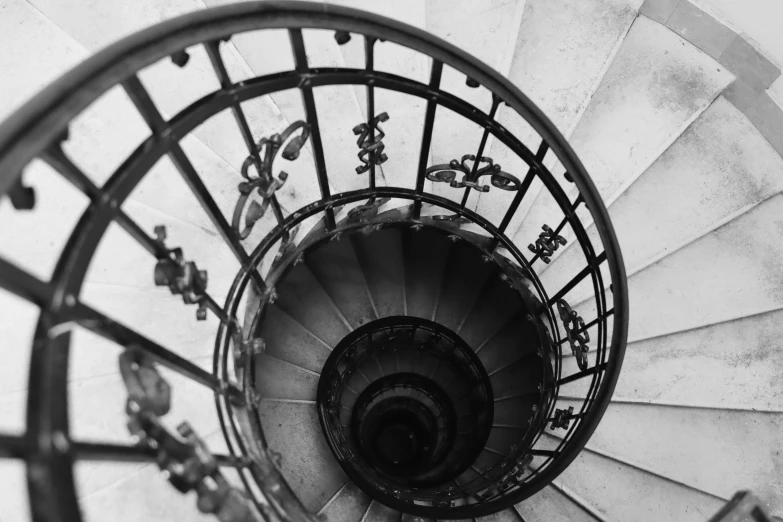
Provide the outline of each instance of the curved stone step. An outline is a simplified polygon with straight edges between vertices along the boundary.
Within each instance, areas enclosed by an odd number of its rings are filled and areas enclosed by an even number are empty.
[[[732,75],[710,57],[667,28],[643,16],[635,21],[570,139],[571,144],[579,156],[604,200],[610,203],[651,164],[720,93],[733,79]],[[548,192],[541,192],[514,236],[515,243],[525,247],[537,237],[541,226],[546,223],[553,227],[562,220],[563,215]],[[553,173],[561,181],[563,169],[554,169]],[[569,184],[568,191],[574,200],[575,186]],[[578,212],[583,219],[589,214],[583,209]],[[571,233],[566,230],[564,236],[571,241]]]
[[[372,499],[367,495],[354,483],[349,480],[319,512],[327,521],[334,522],[360,522],[369,508]]]
[[[356,257],[359,262],[373,302],[380,317],[406,315],[405,277],[402,244],[402,230],[394,228],[388,228],[363,237],[357,236],[351,237]]]
[[[705,234],[746,212],[783,189],[779,173],[783,170],[783,160],[750,121],[721,95],[686,130],[612,205],[609,210],[629,276],[684,247]],[[580,249],[571,245],[540,277],[547,288],[557,288],[566,282],[569,275],[581,269],[584,262]],[[586,281],[570,293],[576,299],[593,292]],[[591,225],[588,235],[595,245],[597,241],[596,228]],[[661,206],[665,201],[665,212],[661,212]]]
[[[769,199],[748,212],[628,279],[630,303],[635,312],[630,316],[629,341],[635,341],[726,321],[781,308],[781,293],[778,261],[783,243],[782,232],[767,225],[776,221],[783,211],[783,196],[778,195]],[[588,311],[594,306],[591,300],[586,304],[584,317],[595,317]]]
[[[576,492],[608,520],[633,520],[641,522],[667,520],[702,522],[721,508],[726,501],[689,488],[661,477],[595,453],[588,451],[583,451],[558,479],[559,483]]]
[[[305,262],[336,306],[354,329],[380,317],[373,301],[361,267],[353,248],[352,241],[346,238],[323,244],[305,255]]]
[[[275,304],[307,329],[332,347],[336,346],[352,329],[348,322],[323,288],[306,264],[301,264],[292,268],[276,288],[277,298]]]
[[[779,476],[783,461],[777,451],[783,444],[783,418],[780,413],[755,412],[724,409],[686,408],[669,405],[613,403],[609,407],[600,424],[588,443],[588,447],[632,461],[656,473],[724,498],[730,498],[738,491],[748,489],[765,502],[770,513],[778,513],[783,507],[783,491],[775,478]]]
[[[368,509],[362,522],[400,522],[402,515],[401,513],[378,502],[373,500],[368,508]]]
[[[264,319],[259,330],[259,334],[264,341],[267,354],[314,372],[320,372],[331,351],[330,347],[284,312],[274,304],[267,304]]]
[[[454,331],[458,330],[472,310],[478,307],[493,308],[497,305],[479,301],[483,290],[491,277],[495,278],[492,264],[482,260],[480,251],[464,241],[457,241],[451,248],[441,284],[434,316],[434,321]]]
[[[622,371],[614,396],[619,399],[710,407],[741,408],[783,412],[783,399],[778,392],[780,377],[779,368],[783,367],[783,354],[775,348],[775,340],[779,335],[783,311],[777,310],[704,327],[630,343],[627,349]]]
[[[295,365],[291,363],[266,354],[259,354],[254,356],[254,370],[256,390],[262,398],[315,401],[320,374]]]
[[[524,501],[514,506],[526,522],[600,522],[599,519],[590,514],[556,488],[550,485]]]
[[[607,2],[584,2],[577,0],[526,0],[513,58],[507,77],[545,113],[565,136],[569,136],[579,118],[583,113],[637,14],[642,0],[614,0]],[[498,111],[498,120],[532,150],[536,151],[541,139],[519,115],[502,105]],[[477,211],[496,224],[500,223],[513,195],[497,191],[480,194]],[[487,153],[508,172],[522,179],[527,170],[526,164],[499,141],[493,140]],[[509,233],[516,231],[542,185],[536,178],[509,225]]]
[[[407,230],[403,232],[403,250],[405,258],[405,291],[408,315],[432,320],[437,310],[438,295],[441,287],[441,282],[451,246],[451,242],[441,233],[425,228],[418,231]]]
[[[281,470],[288,483],[308,510],[315,513],[322,508],[348,480],[329,448],[321,430],[315,404],[310,404],[261,400],[259,407],[260,417],[266,440],[270,448],[281,454]]]

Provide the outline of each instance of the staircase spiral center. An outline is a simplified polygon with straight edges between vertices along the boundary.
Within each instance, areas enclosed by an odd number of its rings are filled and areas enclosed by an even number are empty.
[[[388,317],[364,325],[350,334],[333,350],[322,371],[317,398],[320,421],[329,445],[345,470],[359,484],[373,490],[413,491],[442,485],[462,473],[483,449],[490,431],[493,417],[493,396],[489,379],[483,366],[471,348],[454,332],[434,322],[412,317]]]

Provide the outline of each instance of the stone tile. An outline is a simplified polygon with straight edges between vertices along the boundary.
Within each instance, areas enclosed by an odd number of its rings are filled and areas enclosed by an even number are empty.
[[[780,75],[780,70],[741,36],[737,36],[717,60],[756,92],[761,92],[767,89]]]
[[[666,24],[668,20],[677,7],[681,0],[646,0],[639,13],[663,24]]]
[[[731,85],[727,87],[723,94],[725,98],[731,102],[736,108],[743,112],[754,103],[761,93],[740,79],[738,77]]]
[[[783,109],[775,103],[768,94],[762,93],[750,107],[744,113],[749,119],[776,150],[780,154],[783,156]]]
[[[736,37],[736,33],[687,0],[682,0],[677,6],[666,24],[670,28],[715,59],[719,58]]]

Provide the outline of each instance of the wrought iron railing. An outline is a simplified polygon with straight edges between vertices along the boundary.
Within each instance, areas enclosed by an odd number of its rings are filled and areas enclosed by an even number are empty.
[[[191,14],[142,31],[96,54],[40,93],[0,126],[0,193],[8,195],[17,210],[35,207],[34,187],[26,186],[21,176],[30,161],[41,158],[88,198],[90,203],[66,243],[50,281],[42,280],[4,258],[0,259],[0,287],[41,308],[32,347],[25,433],[0,435],[0,455],[26,461],[34,520],[76,521],[81,519],[73,475],[74,460],[157,460],[165,447],[173,448],[173,460],[165,460],[170,481],[180,489],[220,490],[198,506],[227,518],[221,507],[285,513],[290,520],[310,520],[276,463],[274,450],[266,443],[257,410],[252,360],[264,342],[247,335],[254,329],[240,320],[242,299],[250,292],[260,300],[255,321],[275,298],[275,283],[309,245],[298,242],[298,226],[317,221],[306,240],[311,244],[354,231],[401,222],[413,228],[438,227],[476,245],[488,258],[507,268],[506,280],[513,286],[529,285],[551,341],[553,376],[540,392],[545,398],[540,427],[526,446],[517,448],[516,465],[487,495],[471,497],[464,506],[410,504],[407,511],[423,515],[482,516],[523,500],[550,483],[581,451],[604,413],[617,380],[625,347],[628,319],[627,290],[621,255],[604,205],[579,160],[555,127],[514,85],[471,56],[425,32],[379,16],[321,4],[249,2]],[[135,446],[73,440],[69,426],[68,365],[72,325],[78,325],[137,354],[133,373],[159,364],[212,389],[230,455],[208,456],[196,435],[184,427],[178,436],[155,429],[155,419],[167,409],[149,404],[138,388],[130,389],[129,414],[142,435]],[[212,373],[128,327],[117,317],[108,317],[80,300],[86,272],[106,229],[116,222],[158,261],[154,281],[197,307],[197,320],[211,313],[219,320]],[[208,295],[208,277],[183,249],[167,247],[164,228],[155,229],[155,239],[123,211],[122,204],[155,163],[165,155],[171,160],[241,266],[223,306]],[[151,132],[101,187],[94,183],[63,150],[70,124],[101,95],[116,85],[124,89]],[[231,222],[224,216],[179,142],[201,124],[221,111],[232,111],[248,150]],[[355,127],[345,146],[358,147],[358,175],[366,178],[366,189],[332,194],[313,89],[331,85],[366,85],[366,122]],[[204,46],[221,87],[166,120],[137,76],[142,69],[169,57],[186,68],[189,47]],[[229,78],[221,53],[221,43],[247,31],[286,29],[295,65],[292,70],[236,82]],[[382,124],[395,115],[375,112],[375,89],[399,92],[426,101],[419,149],[394,152],[384,147]],[[255,140],[240,103],[288,88],[300,91],[305,117],[267,139]],[[274,166],[277,153],[294,162],[306,143],[312,148],[320,199],[287,215],[275,195],[289,177]],[[563,212],[558,224],[544,224],[539,238],[530,238],[530,258],[505,233],[537,179]],[[443,107],[484,129],[475,154],[456,151],[450,163],[429,166],[436,116]],[[365,68],[310,68],[303,33],[313,29],[332,30],[338,43],[364,38]],[[374,69],[374,48],[389,41],[431,58],[429,81],[425,83]],[[559,288],[545,288],[536,272],[566,243],[565,230],[570,230],[584,257],[584,266]],[[379,182],[378,167],[410,153],[420,158],[412,186],[385,186]],[[491,109],[486,112],[445,90],[442,80],[445,65],[463,75],[467,85],[487,92]],[[468,206],[470,191],[513,193],[497,225]],[[497,119],[500,106],[526,121],[541,139],[531,149]],[[525,172],[508,173],[484,154],[490,137],[525,162]],[[250,503],[245,507],[215,474],[216,465],[237,467]],[[591,288],[592,315],[586,323],[567,301],[570,292],[583,282]],[[277,224],[248,252],[242,242],[270,208]],[[547,154],[561,164],[577,195],[573,200],[545,161]],[[577,396],[577,408],[563,406],[559,394],[563,385],[587,383]],[[459,202],[426,190],[429,182],[463,191]],[[567,430],[556,445],[541,437],[546,425]],[[588,238],[584,219],[595,222],[599,241]],[[567,370],[566,353],[575,352],[578,368]],[[396,214],[378,213],[383,205],[398,206]]]

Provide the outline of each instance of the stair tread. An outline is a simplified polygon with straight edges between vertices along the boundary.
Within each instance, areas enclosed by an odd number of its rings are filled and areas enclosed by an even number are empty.
[[[575,492],[608,520],[633,520],[641,522],[667,520],[703,522],[705,518],[718,511],[726,501],[688,488],[588,451],[583,451],[560,476],[558,482]]]
[[[550,485],[531,497],[516,505],[516,508],[523,517],[526,522],[600,522],[596,518],[554,487]]]
[[[404,242],[405,254],[405,277],[407,309],[409,315],[431,320],[436,309],[437,297],[440,290],[440,283],[451,245],[444,235],[436,231],[425,228],[419,231],[405,231]]]
[[[463,321],[476,307],[493,308],[498,305],[479,301],[483,290],[493,272],[492,264],[482,261],[480,251],[463,241],[459,241],[451,247],[442,281],[434,321],[453,330],[458,330]]]
[[[398,229],[388,228],[363,237],[359,236],[352,237],[357,257],[360,262],[371,295],[379,316],[381,317],[405,315],[405,283],[404,262],[402,250],[402,231]]]
[[[664,26],[644,17],[637,17],[612,63],[570,138],[571,145],[579,156],[604,200],[612,198],[646,169],[670,142],[730,84],[733,76],[713,59]],[[554,228],[564,215],[546,190],[537,197],[524,221],[514,235],[515,243],[526,245],[537,237],[542,225],[546,223]],[[576,187],[568,183],[567,192],[574,195]],[[560,168],[554,172],[559,181],[563,179]],[[567,230],[564,236],[571,242],[573,237]],[[584,217],[588,213],[580,209],[579,214]],[[618,148],[629,153],[618,154]]]
[[[302,325],[332,347],[336,346],[350,331],[349,327],[328,295],[313,274],[305,264],[300,264],[292,269],[277,287],[278,299],[276,303],[280,308]]]
[[[319,375],[306,370],[289,363],[265,354],[259,354],[254,357],[255,379],[256,390],[261,397],[277,399],[308,400],[312,401],[316,399]]]
[[[475,350],[483,343],[500,330],[504,324],[522,308],[522,301],[513,289],[498,277],[492,277],[478,298],[477,303],[470,312],[458,332],[464,341]],[[493,307],[488,303],[498,303]]]
[[[636,463],[661,475],[672,478],[724,498],[731,498],[736,491],[748,489],[764,500],[770,512],[780,512],[783,508],[783,489],[775,478],[783,462],[780,456],[768,450],[783,445],[783,422],[777,415],[761,412],[681,408],[666,406],[611,403],[587,447]],[[561,401],[565,407],[578,404],[574,401]]]
[[[367,495],[354,483],[349,480],[319,513],[325,517],[325,520],[332,522],[360,522],[367,510],[370,504],[372,499]]]
[[[260,331],[260,335],[265,342],[267,354],[292,363],[312,371],[320,372],[330,353],[329,347],[322,343],[292,318],[273,304],[268,304]]]
[[[347,239],[341,239],[323,244],[307,254],[305,259],[308,266],[328,295],[352,327],[356,328],[378,318],[375,306],[370,297],[368,288],[361,268],[354,252],[351,241]]]
[[[783,160],[746,117],[722,96],[715,100],[639,178],[610,207],[610,215],[623,255],[624,262],[629,274],[663,256],[670,255],[692,240],[699,237],[783,189],[783,181],[779,174],[783,169]],[[553,263],[540,277],[547,287],[558,288],[584,266],[584,257],[580,249],[572,247]],[[576,300],[592,293],[592,288],[582,284],[570,293]],[[594,224],[588,231],[589,238],[595,244],[597,233]],[[666,212],[660,212],[660,202],[666,200]]]
[[[583,111],[614,54],[616,48],[635,19],[642,0],[617,0],[610,2],[585,2],[578,0],[526,0],[524,11],[508,77],[513,84],[525,86],[525,93],[553,122],[566,137]],[[501,106],[497,119],[525,144],[537,144],[541,139],[519,115]],[[488,154],[507,171],[520,177],[527,171],[527,165],[498,140],[491,144]],[[509,203],[499,205],[499,195],[490,193],[481,195],[477,211],[499,224]],[[534,198],[525,198],[507,229],[513,232],[517,229]],[[528,191],[534,197],[543,185],[536,179]]]
[[[280,468],[288,483],[297,494],[299,499],[308,510],[316,513],[348,481],[347,477],[333,455],[322,433],[315,404],[309,404],[261,401],[258,409],[268,446],[281,454],[282,459]]]
[[[373,500],[368,510],[366,517],[363,522],[398,522],[401,520],[402,514],[399,512],[374,500]]]

